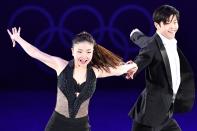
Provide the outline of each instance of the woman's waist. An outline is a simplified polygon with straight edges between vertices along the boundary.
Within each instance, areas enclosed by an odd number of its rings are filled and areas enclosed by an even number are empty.
[[[53,120],[55,120],[61,123],[64,123],[64,126],[71,127],[85,127],[83,126],[87,127],[90,127],[89,122],[89,120],[88,115],[78,118],[71,118],[62,114],[59,112],[55,110],[52,115]]]
[[[67,118],[70,118],[69,111],[68,107],[66,108],[61,107],[63,106],[56,106],[55,109],[55,111]],[[88,108],[80,108],[77,113],[75,118],[82,118],[88,116]]]

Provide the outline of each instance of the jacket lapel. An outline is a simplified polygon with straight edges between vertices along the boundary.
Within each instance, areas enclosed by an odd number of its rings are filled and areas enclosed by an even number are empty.
[[[166,50],[161,39],[158,35],[159,34],[155,34],[155,36],[156,42],[160,50],[162,57],[164,63],[167,76],[168,82],[169,82],[169,86],[172,88],[172,81],[171,70],[169,61]]]

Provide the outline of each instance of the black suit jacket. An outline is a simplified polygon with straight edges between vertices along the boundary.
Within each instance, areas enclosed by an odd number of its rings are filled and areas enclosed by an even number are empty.
[[[141,48],[139,54],[134,61],[138,65],[138,69],[137,74],[141,71],[146,68],[145,72],[146,84],[145,88],[129,113],[130,116],[134,118],[134,120],[145,125],[154,127],[159,125],[163,123],[165,119],[169,117],[169,111],[178,112],[184,112],[189,111],[192,107],[194,102],[195,96],[194,79],[192,70],[189,64],[179,48],[177,49],[179,54],[180,64],[181,82],[175,100],[173,100],[173,96],[172,83],[170,67],[168,57],[164,46],[158,34],[153,35],[155,36],[149,37],[145,36],[142,32],[136,32],[131,36],[131,40]],[[172,110],[172,104],[175,109]]]

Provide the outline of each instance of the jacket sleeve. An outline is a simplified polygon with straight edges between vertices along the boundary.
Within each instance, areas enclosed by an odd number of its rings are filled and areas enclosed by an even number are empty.
[[[142,48],[146,46],[151,40],[152,38],[145,35],[144,34],[144,33],[140,31],[137,31],[133,33],[130,37],[131,41],[139,47]]]
[[[138,70],[135,74],[134,77],[144,69],[151,63],[154,56],[155,49],[154,48],[155,43],[154,42],[152,39],[152,37],[148,37],[143,34],[142,32],[138,31],[136,33],[135,31],[131,37],[131,39],[134,43],[140,47],[140,49],[139,53],[134,60],[134,61],[137,65],[138,66]]]

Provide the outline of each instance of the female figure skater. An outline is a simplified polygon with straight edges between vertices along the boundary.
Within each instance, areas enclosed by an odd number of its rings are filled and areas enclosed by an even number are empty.
[[[125,63],[119,57],[115,55],[111,52],[103,47],[97,44],[94,39],[89,33],[85,32],[80,33],[76,35],[72,42],[72,48],[71,48],[74,59],[70,61],[65,60],[61,58],[47,54],[41,51],[20,37],[20,33],[21,29],[17,29],[15,27],[11,30],[7,30],[10,37],[13,43],[13,47],[15,46],[16,42],[22,47],[27,54],[36,59],[42,62],[56,71],[58,83],[57,84],[57,97],[56,106],[54,111],[44,131],[90,131],[90,127],[88,119],[88,108],[90,99],[95,91],[96,85],[96,79],[99,78],[113,76],[119,76],[125,73],[131,69],[135,73],[137,69],[137,65],[131,62]]]

